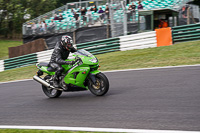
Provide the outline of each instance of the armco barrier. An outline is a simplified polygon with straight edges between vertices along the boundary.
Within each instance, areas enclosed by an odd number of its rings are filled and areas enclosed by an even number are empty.
[[[40,62],[49,62],[53,51],[53,49],[51,50],[43,51],[35,53],[37,54],[37,61]]]
[[[93,54],[99,54],[116,51],[121,51],[137,49],[141,49],[153,47],[157,47],[156,32],[157,31],[150,31],[152,32],[148,32],[135,34],[125,36],[121,36],[118,38],[113,38],[95,41],[86,43],[76,44],[77,49],[84,49],[92,53]],[[6,70],[18,67],[25,66],[30,64],[34,64],[38,62],[49,62],[50,59],[53,51],[53,50],[54,49],[35,53],[17,57],[12,58],[4,60],[0,60],[0,72]],[[181,41],[185,41],[196,40],[200,39],[200,24],[190,24],[192,25],[177,26],[172,28],[173,41],[176,42]],[[70,54],[69,58],[71,58],[73,54]]]
[[[0,72],[4,71],[4,60],[0,60]]]
[[[24,66],[31,64],[37,63],[37,54],[35,53],[31,54],[30,54],[16,57],[4,60],[4,69],[6,70],[19,67]]]
[[[180,26],[172,27],[172,31],[173,41],[174,42],[188,41],[199,40],[200,38],[200,23],[198,24],[193,24]]]
[[[86,43],[76,44],[76,48],[79,49],[84,49],[92,53],[93,54],[99,54],[116,51],[122,50],[141,49],[151,47],[156,47],[155,31],[151,32],[145,33],[141,33],[132,35],[125,36],[117,38],[113,38],[95,41]],[[49,50],[38,52],[35,53],[22,56],[15,57],[13,58],[7,59],[3,61],[4,63],[1,67],[0,71],[6,70],[19,67],[24,66],[31,64],[34,64],[38,62],[49,62],[53,51],[53,49],[52,49],[50,50]],[[72,56],[72,54],[70,54],[69,57],[70,59]]]
[[[118,51],[119,51],[120,47],[119,42],[119,38],[109,38],[111,39],[107,39],[95,41],[91,42],[78,44],[76,45],[77,47],[77,49],[84,49],[92,53],[93,54],[100,54],[109,52]]]
[[[153,32],[148,32],[136,34],[124,36],[119,37],[120,39],[120,51],[123,51],[137,49],[142,49],[146,48],[155,47],[157,46],[156,33],[155,31],[151,31]]]

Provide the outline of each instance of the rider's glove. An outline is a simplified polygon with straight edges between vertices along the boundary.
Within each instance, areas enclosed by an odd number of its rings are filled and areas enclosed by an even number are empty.
[[[70,65],[76,64],[75,63],[75,61],[65,61],[65,64]]]
[[[75,61],[76,62],[81,61],[81,59],[80,58],[76,58]]]
[[[71,65],[75,64],[75,61],[70,61],[72,62]]]
[[[75,58],[75,62],[78,62],[79,61],[78,57],[76,60]]]

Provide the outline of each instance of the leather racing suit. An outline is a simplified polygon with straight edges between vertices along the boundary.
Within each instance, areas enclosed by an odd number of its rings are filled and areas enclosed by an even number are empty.
[[[69,49],[67,49],[60,43],[62,42],[57,42],[57,43],[52,54],[49,65],[51,67],[55,70],[55,76],[54,80],[58,80],[57,81],[59,80],[59,76],[61,76],[63,69],[64,68],[60,65],[69,64],[73,64],[73,61],[65,61],[68,57],[71,51],[72,53],[78,51],[73,47]]]

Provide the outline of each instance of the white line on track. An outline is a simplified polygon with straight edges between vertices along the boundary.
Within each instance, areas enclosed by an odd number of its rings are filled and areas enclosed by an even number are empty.
[[[105,71],[104,70],[105,74],[107,72],[117,72],[130,71],[134,71],[147,70],[151,70],[162,69],[173,68],[177,68],[188,67],[192,67],[199,66],[200,68],[200,64],[195,64],[197,65],[185,65],[177,66],[173,66],[159,67],[146,68],[132,69],[119,70]]]
[[[113,132],[117,133],[118,131],[118,133],[122,132],[127,133],[200,133],[200,131],[189,131],[173,130],[154,130],[138,129],[128,129],[112,128],[98,128],[82,127],[67,127],[51,126],[20,126],[4,125],[0,125],[0,129],[28,129],[45,130],[58,130],[75,131],[79,131],[96,132]]]
[[[105,73],[116,72],[120,72],[129,71],[133,71],[148,70],[154,70],[159,69],[174,68],[178,68],[187,67],[191,67],[200,66],[200,64],[195,64],[197,65],[188,65],[174,66],[159,67],[146,68],[132,69],[119,70],[105,71],[101,71]],[[22,79],[24,80],[19,80],[4,82],[0,82],[0,84],[9,83],[18,82],[25,81],[34,80],[32,79]]]
[[[0,84],[9,83],[18,82],[25,81],[34,80],[32,79],[25,79],[21,80],[17,80],[4,82],[0,82]]]

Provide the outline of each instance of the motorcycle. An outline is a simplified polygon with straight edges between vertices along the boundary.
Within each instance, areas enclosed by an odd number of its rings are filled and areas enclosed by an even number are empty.
[[[39,70],[35,76],[33,76],[33,79],[42,84],[42,89],[45,95],[50,98],[55,98],[59,97],[62,93],[63,92],[68,92],[77,91],[90,90],[92,94],[96,95],[97,96],[102,96],[106,94],[108,92],[109,88],[109,82],[106,76],[97,69],[101,66],[99,66],[99,62],[97,58],[93,55],[87,51],[83,49],[81,49],[74,53],[73,57],[75,58],[73,59],[68,59],[65,61],[74,61],[76,62],[72,65],[63,65],[61,66],[65,69],[64,70],[62,74],[59,78],[59,88],[55,88],[54,86],[54,82],[53,80],[55,75],[55,71],[53,68],[49,67],[49,63],[41,62],[42,63],[37,63],[36,66]],[[43,78],[41,77],[44,73],[48,74]]]

